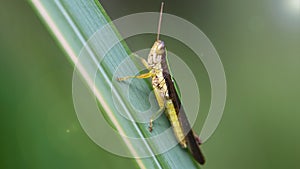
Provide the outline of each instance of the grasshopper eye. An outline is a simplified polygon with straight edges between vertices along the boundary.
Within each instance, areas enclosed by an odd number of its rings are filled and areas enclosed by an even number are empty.
[[[159,50],[161,50],[165,48],[164,42],[162,41],[161,41],[157,48]]]

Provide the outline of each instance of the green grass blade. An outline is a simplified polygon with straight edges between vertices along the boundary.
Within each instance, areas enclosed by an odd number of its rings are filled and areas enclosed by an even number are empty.
[[[58,42],[69,57],[70,60],[74,65],[78,58],[78,54],[91,36],[98,30],[111,21],[99,2],[91,0],[56,0],[52,1],[44,0],[33,0],[31,3]],[[117,65],[125,59],[130,52],[125,43],[118,43],[111,51],[100,64],[97,58],[92,59],[92,55],[89,55],[93,65],[82,63],[83,67],[83,71],[88,71],[90,66],[97,66],[99,73],[95,78],[95,89],[100,92],[98,99],[100,109],[104,111],[104,115],[110,120],[113,126],[121,133],[139,138],[147,138],[154,134],[159,133],[169,127],[169,123],[166,117],[160,117],[157,121],[157,125],[153,133],[148,132],[148,124],[140,123],[133,123],[120,115],[114,106],[114,102],[111,97],[111,92],[106,92],[112,90],[114,94],[118,96],[118,103],[124,105],[124,112],[130,114],[134,109],[123,92],[126,88],[126,84],[117,84],[113,82],[113,75],[117,68]],[[158,156],[154,153],[167,146],[164,142],[157,142],[155,143],[145,140],[139,148],[144,149],[152,153],[151,157],[136,159],[139,168],[199,168],[187,151],[178,146],[176,146],[169,151]],[[151,92],[151,87],[145,80],[133,80],[134,87],[130,87],[131,92],[130,101],[135,103],[135,109],[144,110],[149,107],[149,103],[147,95]],[[139,155],[139,151],[130,140],[123,139],[130,153],[135,155]],[[108,38],[121,38],[116,31],[112,31]],[[134,67],[128,70],[129,76],[132,69],[138,69]],[[93,79],[92,75],[88,74],[88,78]],[[116,30],[112,25],[111,30]],[[88,79],[83,76],[88,83]],[[101,45],[95,45],[98,46],[100,49]],[[131,115],[130,118],[135,119]]]

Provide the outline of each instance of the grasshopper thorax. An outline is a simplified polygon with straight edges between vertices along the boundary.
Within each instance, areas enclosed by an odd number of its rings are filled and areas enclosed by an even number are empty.
[[[163,41],[159,40],[157,40],[153,45],[150,52],[148,56],[148,64],[151,65],[155,66],[156,65],[161,64],[162,56],[165,55],[165,45]]]

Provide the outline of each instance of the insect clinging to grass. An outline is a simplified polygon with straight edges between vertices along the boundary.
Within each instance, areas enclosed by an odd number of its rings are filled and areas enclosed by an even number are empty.
[[[203,155],[199,147],[201,143],[200,139],[196,136],[191,128],[184,110],[182,106],[176,85],[174,80],[170,73],[166,52],[166,47],[164,41],[159,39],[161,25],[163,6],[162,2],[160,13],[159,21],[158,25],[157,38],[152,47],[148,56],[148,60],[140,58],[144,66],[148,69],[147,73],[135,76],[129,76],[118,78],[119,81],[123,81],[132,78],[140,78],[138,79],[151,78],[152,80],[152,84],[155,96],[159,106],[159,110],[155,113],[153,115],[150,120],[149,129],[150,133],[153,129],[153,119],[162,112],[164,111],[168,118],[170,122],[174,132],[175,137],[183,148],[188,148],[191,153],[197,162],[204,165],[205,160]]]

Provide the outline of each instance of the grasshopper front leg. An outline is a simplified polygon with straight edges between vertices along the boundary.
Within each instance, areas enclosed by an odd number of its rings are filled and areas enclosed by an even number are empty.
[[[153,69],[151,67],[146,60],[142,57],[134,53],[132,53],[132,55],[140,59],[140,60],[145,67],[149,70]]]
[[[157,118],[157,116],[161,114],[165,109],[165,101],[164,97],[162,97],[159,89],[155,88],[154,89],[154,93],[157,100],[158,104],[160,108],[157,112],[152,115],[149,123],[149,131],[152,132],[153,128],[153,120]],[[150,72],[136,76],[129,76],[123,77],[116,79],[119,81],[124,81],[131,78],[138,78],[140,79],[149,78],[157,75],[151,71]]]
[[[149,72],[147,73],[135,76],[127,76],[119,78],[116,79],[119,81],[124,81],[131,78],[137,78],[142,79],[149,78],[155,76],[155,74],[151,72]]]
[[[154,114],[153,114],[150,120],[149,129],[150,132],[152,132],[153,128],[153,121],[156,117],[158,115],[162,112],[163,112],[165,108],[164,104],[164,100],[160,99],[156,99],[158,100],[158,105],[159,103],[160,109]],[[150,70],[150,72],[136,76],[129,76],[118,78],[116,79],[119,81],[124,81],[131,78],[137,78],[141,79],[148,78],[155,76],[156,74],[151,72]],[[154,92],[156,96],[157,98],[159,94],[158,88],[157,90],[155,87]]]
[[[165,107],[165,98],[161,96],[160,91],[156,88],[154,88],[154,93],[157,100],[158,104],[160,108],[157,112],[153,114],[150,120],[149,129],[150,132],[152,132],[153,128],[153,120],[157,118],[157,116],[161,114],[163,111],[164,113]]]
[[[119,81],[124,81],[131,78],[137,78],[141,79],[148,78],[155,76],[155,74],[151,72],[152,67],[151,67],[145,59],[134,53],[132,53],[132,55],[140,59],[142,63],[149,71],[148,73],[143,74],[136,76],[129,76],[118,78],[116,79]]]

